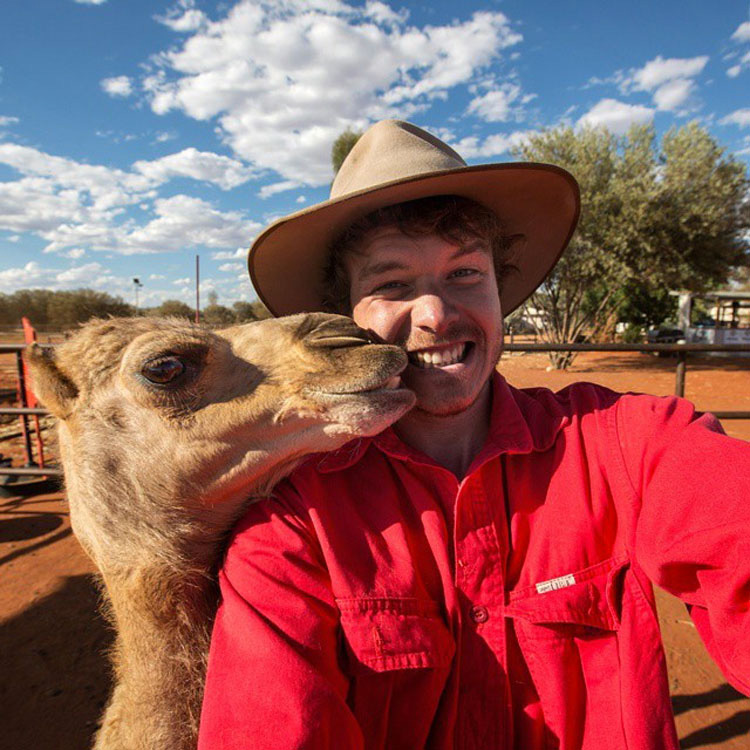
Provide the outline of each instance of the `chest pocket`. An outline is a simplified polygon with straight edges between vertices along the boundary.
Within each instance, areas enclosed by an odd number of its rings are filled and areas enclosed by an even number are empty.
[[[341,613],[341,624],[350,666],[353,672],[382,672],[408,669],[449,667],[455,652],[455,643],[451,634],[441,617],[437,604],[432,601],[413,598],[352,598],[335,600]]]
[[[596,565],[510,593],[506,614],[511,617],[518,642],[537,691],[548,729],[555,735],[554,747],[592,749],[601,748],[604,737],[608,748],[626,747],[622,727],[619,630],[621,625],[624,580],[628,564],[627,557],[609,559]]]
[[[344,643],[344,669],[350,679],[347,702],[359,723],[366,741],[365,748],[388,748],[392,750],[410,750],[426,746],[433,721],[452,666],[455,649],[454,638],[442,619],[438,606],[434,601],[411,598],[353,598],[336,600],[341,616],[341,627]]]

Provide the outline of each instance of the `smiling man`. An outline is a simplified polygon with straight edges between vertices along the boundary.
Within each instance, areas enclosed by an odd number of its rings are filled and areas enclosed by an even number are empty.
[[[677,750],[651,581],[682,597],[711,653],[735,687],[750,693],[750,506],[750,451],[745,443],[725,437],[715,420],[680,399],[618,394],[591,384],[578,384],[556,395],[544,389],[515,390],[494,370],[502,348],[502,320],[544,280],[570,238],[578,216],[578,189],[570,174],[550,165],[502,164],[468,167],[450,147],[411,124],[385,120],[369,129],[350,153],[334,183],[331,200],[279,221],[258,237],[250,253],[250,273],[263,300],[277,314],[324,309],[349,314],[376,339],[403,346],[410,358],[400,384],[416,393],[416,406],[386,432],[306,461],[266,499],[254,504],[235,530],[220,577],[223,600],[215,622],[201,725],[200,748],[518,748]]]

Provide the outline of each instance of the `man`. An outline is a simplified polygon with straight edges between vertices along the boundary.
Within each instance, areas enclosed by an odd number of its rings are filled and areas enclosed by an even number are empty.
[[[616,394],[588,383],[554,394],[544,389],[514,390],[494,370],[502,345],[502,317],[525,299],[550,271],[573,231],[578,213],[578,189],[567,172],[544,164],[468,166],[440,140],[407,123],[388,121],[373,125],[351,152],[334,183],[331,200],[278,222],[259,237],[251,251],[249,268],[259,294],[275,313],[335,308],[381,339],[405,347],[410,359],[401,381],[418,396],[415,408],[383,434],[307,461],[267,499],[252,506],[230,543],[221,579],[223,601],[215,624],[201,725],[201,748],[584,748],[677,749],[651,580],[684,599],[710,651],[735,687],[750,693],[750,451],[745,443],[724,436],[715,420],[680,399]]]

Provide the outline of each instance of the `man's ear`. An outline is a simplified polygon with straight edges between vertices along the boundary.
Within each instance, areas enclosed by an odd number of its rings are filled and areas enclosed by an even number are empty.
[[[72,381],[63,373],[58,368],[53,350],[44,348],[33,342],[25,351],[25,357],[31,376],[33,392],[50,412],[59,419],[66,419],[72,412],[78,394],[78,390]]]

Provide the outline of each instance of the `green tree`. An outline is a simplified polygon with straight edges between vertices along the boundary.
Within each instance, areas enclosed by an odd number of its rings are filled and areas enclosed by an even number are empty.
[[[237,301],[232,306],[235,322],[240,323],[249,322],[257,320],[255,310],[252,303],[244,301]]]
[[[195,317],[195,311],[190,306],[183,302],[178,300],[165,300],[156,308],[151,311],[152,314],[163,317],[177,317],[186,318],[193,321]]]
[[[269,309],[265,305],[264,303],[259,300],[255,300],[251,305],[256,319],[261,320],[263,319],[272,318],[273,316]]]
[[[332,164],[334,175],[336,175],[346,157],[362,135],[362,132],[357,132],[347,129],[339,135],[332,146],[331,155]]]
[[[201,316],[203,323],[210,327],[222,327],[230,325],[235,322],[235,317],[233,311],[224,306],[216,304],[209,304],[203,310]]]
[[[569,246],[551,275],[527,303],[539,313],[531,317],[544,341],[574,341],[582,335],[598,336],[613,323],[619,309],[637,306],[639,297],[648,309],[670,288],[701,289],[726,282],[734,266],[746,262],[748,248],[742,234],[750,227],[750,215],[744,199],[749,183],[744,165],[725,155],[713,138],[695,122],[666,134],[659,150],[652,126],[638,126],[619,138],[603,129],[558,128],[532,136],[519,152],[523,159],[561,164],[575,175],[581,186],[582,218]],[[554,366],[565,369],[575,357],[569,353],[551,354]]]
[[[106,293],[89,289],[79,289],[72,291],[62,291],[56,292],[49,298],[47,306],[47,323],[62,328],[69,328],[94,318],[102,318],[112,316],[133,316],[134,308],[119,297],[115,297]]]

